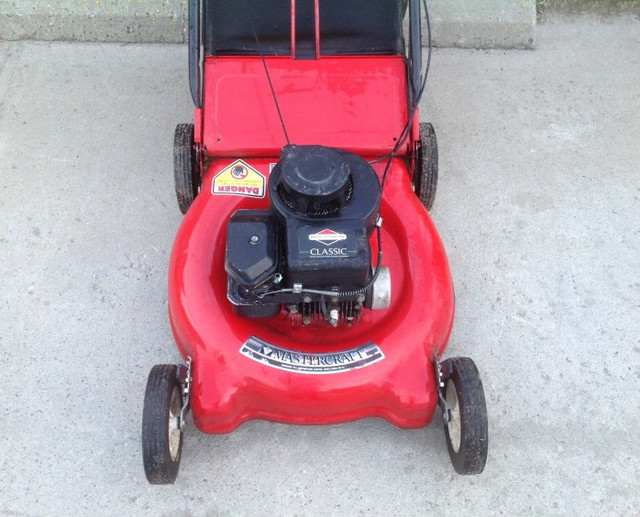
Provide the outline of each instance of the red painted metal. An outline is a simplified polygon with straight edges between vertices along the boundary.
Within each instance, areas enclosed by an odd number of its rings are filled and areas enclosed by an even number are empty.
[[[194,113],[194,139],[195,143],[202,144],[202,122],[203,114],[202,109],[195,108]]]
[[[367,417],[383,417],[398,427],[411,428],[423,427],[431,420],[437,402],[431,359],[444,351],[452,326],[454,307],[453,289],[445,249],[430,218],[412,191],[407,166],[403,159],[395,159],[384,191],[381,216],[385,220],[382,228],[383,264],[391,268],[393,291],[391,308],[380,311],[364,310],[360,323],[351,327],[297,327],[284,314],[273,319],[255,320],[237,317],[226,297],[227,278],[224,269],[226,226],[230,215],[237,209],[266,209],[269,199],[211,195],[213,177],[234,160],[222,158],[212,162],[200,193],[185,217],[176,239],[170,262],[169,302],[171,322],[177,344],[185,357],[191,355],[194,361],[194,387],[191,402],[195,423],[204,432],[227,433],[249,419],[263,419],[298,424],[325,424],[349,421]],[[346,350],[373,340],[385,354],[384,360],[361,369],[325,375],[310,375],[278,370],[252,360],[240,354],[241,345],[252,335],[284,348],[317,353]],[[276,159],[246,159],[249,164],[268,177],[270,166]],[[371,243],[375,257],[377,244],[373,238]],[[380,174],[385,162],[375,166]]]
[[[293,60],[289,57],[269,57],[265,57],[291,141],[296,144],[315,144],[346,149],[364,156],[381,156],[391,151],[408,118],[407,88],[405,63],[401,56],[336,57],[323,57],[318,60]],[[259,57],[207,57],[205,63],[203,143],[210,155],[221,157],[254,157],[277,156],[286,143],[264,69]]]

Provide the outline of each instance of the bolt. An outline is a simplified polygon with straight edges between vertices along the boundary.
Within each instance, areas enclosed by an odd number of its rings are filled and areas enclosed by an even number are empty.
[[[260,241],[260,237],[257,235],[252,235],[250,239],[250,243],[254,245],[259,243]]]
[[[329,322],[333,327],[337,327],[339,320],[339,310],[335,309],[334,309],[329,312],[330,318]]]

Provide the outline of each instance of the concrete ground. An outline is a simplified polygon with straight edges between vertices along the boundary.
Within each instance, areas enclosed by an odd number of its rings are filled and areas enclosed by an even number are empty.
[[[48,40],[146,43],[186,42],[188,37],[188,0],[85,0],[81,2],[77,0],[0,0],[0,39],[15,40],[25,39]],[[474,48],[530,48],[535,45],[536,9],[536,0],[485,0],[481,3],[467,0],[429,0],[429,7],[432,23],[434,40],[438,46]]]
[[[436,422],[424,430],[402,431],[378,419],[327,427],[296,427],[253,421],[228,436],[203,435],[191,425],[186,436],[181,472],[174,487],[148,486],[141,465],[140,424],[146,375],[153,364],[179,361],[167,317],[167,268],[172,241],[181,219],[173,194],[171,144],[174,124],[191,120],[186,47],[94,44],[0,43],[0,362],[3,374],[0,472],[1,516],[90,515],[212,516],[217,515],[640,515],[640,148],[640,23],[633,18],[556,20],[540,27],[537,52],[436,50],[423,112],[439,132],[441,179],[433,216],[448,250],[457,294],[457,317],[447,356],[471,355],[479,366],[486,390],[490,422],[490,450],[486,471],[478,477],[459,477],[450,467],[442,427]]]

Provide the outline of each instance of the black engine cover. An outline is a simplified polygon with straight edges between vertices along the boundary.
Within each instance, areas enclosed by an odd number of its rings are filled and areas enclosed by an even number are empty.
[[[362,287],[370,278],[371,256],[369,241],[379,211],[380,187],[377,176],[369,164],[358,156],[344,151],[318,146],[289,146],[283,148],[280,161],[273,169],[269,183],[271,209],[285,229],[285,246],[286,250],[285,277],[289,284],[299,283],[308,288],[332,288],[349,289]]]
[[[239,314],[249,317],[264,317],[278,315],[280,303],[295,304],[311,299],[315,302],[321,302],[321,296],[305,296],[304,290],[356,290],[365,287],[371,278],[371,249],[369,243],[379,213],[381,192],[379,179],[370,165],[357,155],[340,150],[318,146],[301,146],[289,145],[282,149],[279,163],[272,170],[269,182],[270,211],[239,211],[233,214],[228,225],[227,252],[225,268],[229,276],[228,297]]]

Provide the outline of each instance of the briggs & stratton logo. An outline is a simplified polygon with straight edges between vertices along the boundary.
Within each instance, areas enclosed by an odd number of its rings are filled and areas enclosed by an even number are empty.
[[[330,229],[325,229],[317,233],[308,235],[309,240],[322,243],[326,246],[330,246],[338,242],[342,241],[347,240],[347,235],[343,233],[339,233],[334,231]]]

